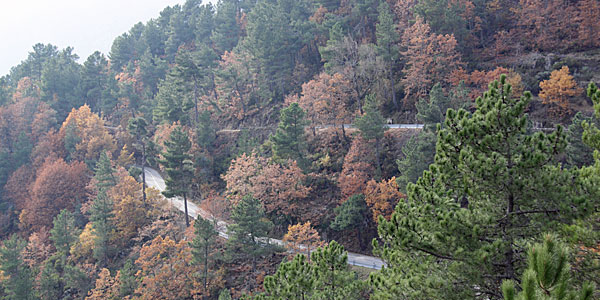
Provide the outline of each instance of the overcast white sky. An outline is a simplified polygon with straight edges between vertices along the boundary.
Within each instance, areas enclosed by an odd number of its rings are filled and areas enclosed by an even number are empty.
[[[79,55],[81,63],[97,49],[107,55],[115,37],[127,31],[136,23],[140,21],[144,23],[150,19],[158,17],[163,8],[177,4],[183,4],[186,0],[1,0],[0,5],[0,76],[7,75],[11,67],[16,65],[26,58],[33,45],[40,42],[45,44],[50,43],[62,49],[68,46],[74,47],[75,53]]]

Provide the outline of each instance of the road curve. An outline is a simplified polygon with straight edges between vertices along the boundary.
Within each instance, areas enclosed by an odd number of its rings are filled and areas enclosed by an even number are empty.
[[[348,264],[377,270],[380,270],[384,264],[381,259],[374,257],[348,252]],[[162,192],[166,187],[164,180],[160,174],[155,170],[151,168],[145,167],[146,179],[146,183],[149,187],[153,187]],[[202,218],[211,220],[216,219],[211,214],[201,209],[194,203],[188,200],[188,215],[195,219],[199,214]],[[176,207],[179,211],[184,211],[184,202],[181,196],[167,199],[172,206]],[[228,240],[227,227],[227,223],[221,221],[217,221],[217,230],[220,236]],[[285,245],[283,241],[275,239],[270,239],[270,243],[281,245]]]

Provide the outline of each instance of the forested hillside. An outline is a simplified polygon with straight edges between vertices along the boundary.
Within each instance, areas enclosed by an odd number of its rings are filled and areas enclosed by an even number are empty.
[[[51,44],[35,44],[28,57],[0,79],[0,299],[593,299],[600,295],[594,285],[600,283],[600,92],[593,82],[600,82],[600,1],[592,0],[221,0],[215,5],[189,0],[183,4],[165,8],[156,19],[138,23],[114,40],[109,54],[95,52],[80,64],[73,48],[59,49]],[[386,264],[381,270],[348,266],[347,251],[377,257]],[[165,188],[145,177],[154,169],[165,179]],[[187,213],[193,203],[203,212],[196,220]],[[175,198],[186,202],[184,213],[172,206]],[[283,247],[268,238],[284,240]]]

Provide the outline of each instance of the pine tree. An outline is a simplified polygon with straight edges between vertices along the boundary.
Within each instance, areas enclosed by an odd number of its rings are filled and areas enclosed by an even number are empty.
[[[360,291],[361,289],[361,282],[356,279],[356,275],[350,271],[347,262],[347,253],[341,245],[332,240],[327,246],[318,249],[312,253],[311,258],[313,265],[313,275],[315,279],[314,288],[315,299],[330,299],[335,300],[340,299],[361,299]]]
[[[421,98],[416,104],[418,121],[424,125],[424,129],[415,136],[412,136],[406,144],[402,147],[403,158],[396,161],[400,174],[397,178],[398,185],[402,191],[406,192],[406,187],[408,183],[415,183],[422,174],[423,171],[428,169],[429,165],[433,163],[436,149],[437,134],[438,126],[443,126],[446,113],[449,108],[456,110],[462,108],[466,109],[468,104],[467,98],[469,93],[462,83],[450,91],[446,97],[440,83],[436,83],[430,91],[428,98]]]
[[[154,121],[159,123],[164,122],[168,123],[179,122],[182,124],[189,124],[190,122],[188,112],[194,107],[194,103],[187,98],[184,90],[185,82],[172,71],[166,77],[166,78],[159,83],[158,92],[155,98],[157,102],[156,106],[153,111],[153,117]]]
[[[212,125],[211,116],[210,111],[204,111],[200,116],[199,120],[196,127],[196,143],[200,146],[207,150],[211,150],[214,142],[216,138],[216,132]]]
[[[267,235],[271,230],[273,226],[272,222],[268,220],[265,216],[264,210],[259,200],[249,195],[245,195],[242,199],[234,208],[230,217],[234,223],[228,226],[228,230],[230,237],[227,243],[227,248],[229,253],[234,253],[239,257],[247,257],[251,259],[252,263],[252,272],[254,273],[256,269],[256,260],[262,256],[272,252],[276,249],[266,241]]]
[[[362,249],[363,245],[361,233],[367,225],[367,208],[364,195],[360,194],[352,196],[349,198],[339,206],[335,208],[335,218],[330,227],[334,230],[340,231],[350,229],[355,229]]]
[[[132,295],[137,287],[138,283],[135,275],[136,273],[135,267],[131,260],[127,260],[121,269],[120,268],[118,279],[119,277],[119,293],[120,297],[124,297]]]
[[[231,296],[231,294],[229,290],[227,289],[223,289],[219,294],[218,300],[233,300]]]
[[[75,221],[75,217],[70,211],[66,210],[62,210],[54,219],[53,223],[53,227],[50,231],[50,238],[54,243],[57,252],[65,256],[69,254],[72,245],[78,240],[79,234],[81,230],[76,226]]]
[[[4,241],[4,245],[0,249],[0,270],[2,271],[2,275],[6,278],[2,283],[4,289],[5,299],[16,300],[23,300],[36,299],[33,288],[34,286],[34,275],[30,267],[21,259],[21,253],[27,243],[14,235]]]
[[[193,168],[190,154],[188,154],[191,147],[191,143],[186,133],[178,125],[171,134],[169,140],[165,141],[166,151],[162,153],[164,159],[159,162],[164,166],[167,175],[166,184],[166,190],[162,192],[165,197],[169,198],[178,196],[182,196],[184,200],[185,216],[186,226],[189,227],[189,219],[187,201],[187,197],[190,191],[190,185],[193,178]]]
[[[194,223],[194,238],[191,243],[192,253],[193,257],[192,262],[194,264],[202,264],[203,266],[202,274],[204,289],[207,290],[208,284],[209,259],[211,259],[211,254],[213,250],[215,239],[218,235],[218,233],[215,229],[215,224],[199,216]]]
[[[593,124],[598,127],[598,119],[594,117],[584,117],[581,112],[577,112],[572,119],[566,133],[568,144],[566,148],[566,158],[568,166],[579,167],[590,165],[594,162],[593,151],[590,147],[583,142],[584,124]]]
[[[103,151],[100,155],[98,162],[96,164],[95,173],[94,177],[97,181],[96,187],[100,190],[106,190],[113,186],[117,184],[111,161],[107,153]]]
[[[211,36],[211,41],[215,44],[215,48],[222,54],[226,51],[231,51],[238,43],[238,41],[242,32],[240,26],[237,22],[240,16],[240,12],[239,1],[235,0],[224,0],[218,2],[216,14],[214,18],[215,27]]]
[[[310,299],[313,294],[315,281],[313,274],[313,269],[311,264],[307,260],[305,255],[297,254],[290,262],[282,262],[274,275],[266,276],[264,280],[264,288],[265,292],[257,297],[257,300],[297,299],[300,300]]]
[[[396,97],[395,82],[395,67],[399,58],[399,52],[398,45],[400,38],[399,34],[397,30],[389,4],[384,1],[378,7],[379,14],[378,19],[378,23],[376,26],[377,48],[378,55],[385,62],[385,71],[390,85],[388,94],[391,94],[393,104],[397,111],[399,108]]]
[[[145,167],[147,158],[146,155],[146,146],[148,142],[148,138],[147,123],[145,119],[141,117],[137,117],[129,119],[127,129],[130,135],[136,138],[136,146],[141,149],[142,153],[141,164],[142,186],[143,203],[146,205],[146,197],[147,199],[146,190],[146,184]]]
[[[63,299],[68,295],[75,299],[83,298],[91,288],[91,283],[87,275],[83,270],[76,266],[61,253],[57,253],[45,261],[40,274],[40,281],[39,292],[41,299],[46,300]]]
[[[282,160],[291,159],[297,161],[299,166],[306,167],[305,150],[305,132],[304,127],[308,122],[304,119],[305,113],[297,103],[291,103],[288,107],[281,110],[280,115],[280,121],[275,134],[270,137],[274,158]]]
[[[561,126],[551,134],[538,133],[527,135],[527,117],[524,111],[531,98],[530,92],[519,98],[511,97],[511,86],[506,83],[506,76],[501,76],[500,80],[491,84],[488,92],[476,100],[477,109],[472,115],[464,110],[448,110],[444,128],[439,131],[434,162],[416,183],[407,185],[408,200],[399,202],[390,221],[381,222],[378,229],[381,242],[375,244],[374,252],[383,257],[390,267],[371,277],[375,300],[409,294],[414,298],[435,298],[456,299],[473,298],[481,294],[498,295],[499,277],[514,279],[524,263],[521,255],[523,242],[559,222],[567,222],[584,211],[581,206],[585,198],[574,197],[571,184],[573,174],[556,166],[556,158],[566,147],[565,136]]]
[[[567,247],[556,241],[556,237],[547,234],[544,239],[543,244],[536,244],[528,251],[528,267],[522,275],[521,284],[522,291],[517,294],[515,282],[511,280],[502,282],[502,292],[505,300],[533,300],[537,299],[552,300],[562,300],[573,299],[588,300],[592,299],[595,287],[589,283],[584,283],[581,288],[573,286],[573,282],[570,281],[570,267],[568,261]]]
[[[107,195],[105,190],[101,189],[94,200],[90,210],[90,219],[94,233],[94,240],[93,255],[96,260],[98,260],[100,266],[106,266],[108,262],[108,258],[112,253],[112,246],[110,242],[115,229],[112,219],[114,216],[112,199]]]
[[[385,124],[385,120],[379,111],[376,106],[375,95],[368,95],[365,100],[364,111],[363,115],[355,119],[354,124],[359,130],[362,137],[366,140],[373,140],[375,143],[376,152],[377,176],[381,176],[381,165],[380,161],[381,147],[381,140],[383,139],[385,131],[389,128]]]

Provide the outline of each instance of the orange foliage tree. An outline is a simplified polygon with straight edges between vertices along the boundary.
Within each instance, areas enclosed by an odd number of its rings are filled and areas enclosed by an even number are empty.
[[[58,158],[66,158],[66,152],[64,140],[64,135],[62,135],[54,129],[50,129],[45,135],[43,135],[33,149],[31,156],[32,164],[35,169],[39,168],[49,157]]]
[[[311,222],[307,222],[302,224],[290,225],[288,227],[288,232],[284,235],[283,240],[287,249],[291,250],[294,254],[299,253],[305,254],[310,260],[310,255],[311,251],[319,247],[325,246],[325,242],[321,240],[319,233],[311,226]]]
[[[290,103],[297,102],[301,108],[305,110],[307,119],[311,120],[313,125],[336,124],[352,123],[352,114],[351,108],[357,95],[351,84],[350,80],[340,73],[336,73],[332,75],[322,72],[314,79],[302,85],[302,92],[300,97],[294,96],[286,98],[286,103]]]
[[[24,165],[11,174],[5,186],[6,193],[6,197],[15,205],[16,210],[20,211],[25,208],[26,204],[30,197],[29,188],[34,180],[35,180],[34,171],[29,165]]]
[[[54,253],[54,248],[49,238],[51,236],[47,230],[41,230],[41,231],[32,233],[28,239],[28,243],[22,253],[23,259],[31,268],[36,267],[42,265],[44,261],[50,257]]]
[[[573,77],[569,74],[569,70],[568,66],[564,66],[559,70],[552,71],[549,79],[540,82],[540,91],[539,96],[542,100],[543,104],[549,104],[554,106],[550,108],[551,113],[557,116],[565,116],[571,111],[570,102],[571,97],[575,96],[581,93],[581,89],[577,85]]]
[[[310,187],[305,186],[303,182],[307,177],[298,166],[295,161],[288,160],[287,162],[280,164],[272,162],[264,167],[257,176],[251,179],[252,183],[252,195],[260,200],[267,214],[280,216],[284,218],[296,220],[300,217],[299,211],[304,205],[303,200],[305,200],[311,190]]]
[[[365,190],[365,201],[367,205],[371,210],[374,221],[378,223],[379,216],[383,217],[387,220],[389,220],[394,210],[396,204],[402,199],[406,197],[400,190],[395,177],[390,178],[392,179],[377,182],[373,180],[369,181]]]
[[[242,155],[232,161],[230,166],[226,174],[222,175],[222,179],[226,182],[226,193],[230,202],[232,207],[236,206],[239,201],[246,195],[253,193],[252,186],[252,181],[259,173],[263,166],[267,165],[267,159],[261,157],[254,153],[249,154],[243,153]]]
[[[119,299],[119,287],[114,278],[110,274],[110,270],[103,268],[98,275],[98,278],[96,279],[95,288],[88,292],[88,296],[84,299],[89,300]]]
[[[12,147],[17,141],[20,134],[25,134],[34,145],[56,122],[56,112],[46,103],[42,102],[39,98],[39,89],[31,81],[27,76],[19,81],[18,86],[13,96],[13,102],[8,105],[0,107],[0,149],[5,148],[10,151],[13,151]]]
[[[116,148],[113,138],[104,126],[104,121],[99,118],[96,114],[92,112],[89,106],[85,105],[76,110],[73,108],[60,128],[60,134],[64,136],[68,134],[75,134],[79,138],[79,142],[75,144],[75,152],[71,154],[73,158],[80,160],[97,160],[100,154],[104,151],[114,152]]]
[[[199,299],[208,292],[203,290],[203,286],[198,280],[197,271],[191,263],[192,257],[191,250],[187,241],[183,240],[176,242],[169,237],[163,238],[160,235],[149,243],[143,246],[140,251],[140,257],[135,261],[140,269],[136,275],[140,280],[140,284],[135,293],[139,295],[139,299]],[[223,286],[223,281],[222,274],[213,274],[216,276],[211,276],[209,286],[213,289],[218,289]]]
[[[596,0],[581,0],[578,5],[576,22],[578,25],[578,42],[581,46],[589,48],[600,47],[600,2]]]
[[[452,74],[450,80],[453,86],[458,86],[461,81],[470,89],[469,97],[474,100],[488,90],[488,85],[503,74],[507,75],[507,82],[511,84],[513,95],[518,97],[523,93],[524,89],[521,75],[513,70],[502,67],[498,67],[488,71],[475,70],[470,74],[462,68],[457,69]]]
[[[340,202],[346,201],[350,196],[363,193],[368,181],[371,179],[375,171],[375,153],[373,145],[370,145],[369,142],[360,137],[353,138],[353,140],[350,148],[346,156],[345,156],[341,174],[338,178],[338,185],[341,191],[342,197]]]
[[[405,102],[410,103],[426,95],[433,84],[438,83],[445,83],[449,81],[450,75],[455,69],[459,68],[462,64],[460,55],[456,48],[457,42],[453,35],[439,35],[431,32],[430,26],[420,18],[417,18],[414,24],[407,30],[404,33],[401,46],[403,56],[408,59],[403,71],[405,77],[401,80],[405,90]]]
[[[575,22],[577,13],[576,7],[563,0],[520,0],[518,5],[515,10],[516,28],[513,32],[521,43],[527,48],[535,50],[548,50],[565,49],[572,45],[576,40],[577,30]]]
[[[85,164],[81,162],[73,162],[68,164],[62,159],[55,160],[47,160],[42,166],[38,172],[38,176],[31,186],[30,193],[31,200],[26,203],[25,207],[20,216],[20,221],[24,227],[36,231],[44,227],[51,228],[53,219],[62,209],[72,209],[77,200],[82,201],[86,198],[86,186],[88,182],[88,170]]]
[[[278,216],[290,221],[289,219],[297,219],[299,217],[299,210],[303,206],[302,201],[307,197],[311,189],[302,183],[307,177],[298,166],[295,161],[287,161],[281,164],[272,162],[265,158],[259,157],[256,153],[249,155],[243,154],[232,162],[227,173],[222,176],[227,185],[227,194],[233,207],[246,195],[251,195],[260,200],[267,214]]]

